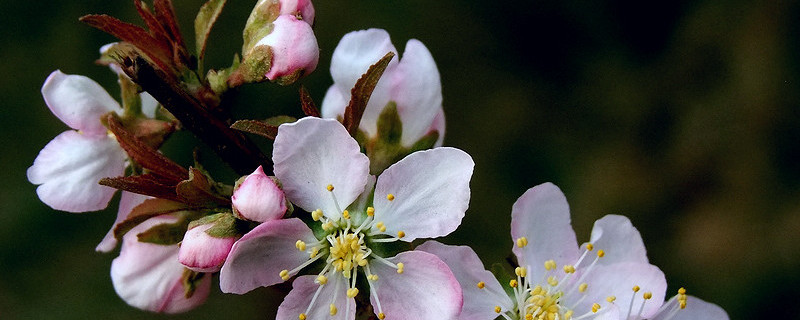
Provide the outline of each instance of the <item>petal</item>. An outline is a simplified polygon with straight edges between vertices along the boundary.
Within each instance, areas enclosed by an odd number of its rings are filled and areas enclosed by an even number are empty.
[[[398,112],[402,121],[402,132],[401,143],[405,146],[411,146],[428,132],[438,112],[442,106],[442,92],[439,72],[431,54],[428,50],[420,41],[413,39],[407,42],[404,54],[392,75],[394,84],[392,88],[391,99],[397,103]]]
[[[307,252],[298,250],[295,246],[296,240],[302,240],[308,243],[318,242],[311,231],[302,221],[296,218],[264,222],[246,234],[234,244],[221,270],[220,277],[220,287],[223,292],[242,294],[262,286],[268,286],[283,282],[279,274],[283,270],[290,270],[310,259]]]
[[[595,265],[583,282],[588,283],[588,288],[583,295],[576,290],[572,290],[572,294],[564,297],[568,305],[572,305],[579,300],[583,300],[575,308],[575,314],[579,315],[589,311],[593,303],[605,303],[607,297],[612,296],[616,297],[615,304],[619,307],[622,314],[627,314],[630,308],[633,314],[637,312],[644,301],[643,296],[646,291],[652,293],[652,298],[646,301],[640,318],[649,318],[658,310],[664,300],[667,284],[663,273],[658,267],[648,264],[626,262],[609,265]],[[635,286],[639,286],[640,290],[637,294],[631,289]],[[632,304],[631,299],[635,296]]]
[[[264,75],[270,80],[274,80],[280,77],[290,76],[301,70],[304,74],[308,74],[315,70],[319,59],[319,49],[316,38],[310,25],[304,21],[298,20],[296,16],[292,15],[281,15],[273,22],[274,28],[270,34],[258,41],[255,47],[263,45],[271,47],[272,53],[272,58],[269,71]]]
[[[265,174],[260,165],[255,171],[244,179],[244,180],[234,192],[231,200],[232,202],[235,214],[242,218],[253,221],[262,222],[279,219],[284,215],[287,209],[284,194],[283,192],[272,179]]]
[[[334,186],[333,194],[338,201],[339,208],[343,209],[350,205],[364,189],[367,180],[369,168],[369,159],[360,150],[358,144],[336,120],[307,117],[294,123],[281,125],[274,143],[273,158],[276,177],[280,180],[287,198],[300,207],[309,212],[320,208],[327,217],[337,221],[341,214],[335,203],[332,194],[326,188],[329,184]]]
[[[145,310],[157,312],[175,313],[184,312],[198,306],[204,302],[210,291],[211,275],[206,275],[190,298],[185,298],[182,280],[185,269],[177,260],[178,246],[173,245],[167,246],[141,242],[137,240],[137,235],[155,225],[174,222],[176,218],[165,215],[150,219],[135,227],[123,237],[123,242],[119,257],[113,260],[111,268],[111,277],[116,293],[129,305]]]
[[[152,119],[156,117],[156,112],[159,102],[148,93],[143,91],[140,95],[141,101],[141,109],[143,114],[147,117]]]
[[[315,15],[315,11],[311,0],[280,0],[280,15],[297,15],[299,13],[303,20],[310,25],[313,25]],[[262,0],[258,2],[265,2]]]
[[[122,191],[116,220],[104,238],[96,247],[96,251],[106,253],[111,251],[117,246],[117,240],[114,234],[114,230],[119,223],[125,220],[133,209],[135,207],[151,197],[124,191]]]
[[[604,250],[605,256],[597,263],[610,264],[621,262],[629,262],[648,263],[645,247],[640,234],[627,217],[616,215],[608,215],[595,222],[591,235],[591,242],[595,248]]]
[[[445,129],[446,125],[444,110],[440,108],[435,118],[434,119],[429,132],[436,131],[438,132],[438,138],[434,146],[435,147],[440,147],[443,145],[443,141],[445,133]]]
[[[474,164],[470,156],[459,149],[444,147],[423,151],[415,152],[386,169],[377,179],[374,202],[375,214],[375,221],[382,221],[386,225],[387,233],[393,235],[400,231],[405,233],[404,241],[412,241],[417,238],[429,238],[447,235],[459,226],[469,203],[470,193],[469,184],[473,170]],[[386,199],[389,194],[395,196],[393,201]]]
[[[107,186],[98,185],[98,181],[103,178],[120,176],[124,173],[126,154],[115,140],[105,135],[99,136],[91,136],[69,130],[62,133],[49,142],[40,152],[33,164],[27,171],[27,176],[30,182],[36,184],[41,184],[37,189],[38,196],[44,203],[55,209],[72,212],[83,212],[100,210],[106,207],[116,190]]]
[[[461,288],[456,278],[446,264],[433,254],[419,251],[407,251],[387,260],[395,264],[404,263],[404,270],[401,274],[394,268],[380,262],[373,261],[370,265],[371,272],[379,276],[378,281],[372,281],[370,290],[378,296],[378,301],[373,294],[370,298],[376,314],[381,310],[385,315],[387,320],[403,319],[407,320],[438,319],[456,319],[461,311],[463,301]]]
[[[349,102],[350,96],[349,91],[343,93],[338,86],[334,85],[328,89],[322,103],[320,113],[323,118],[338,119],[343,118],[344,112]]]
[[[356,82],[369,68],[389,52],[398,52],[391,42],[389,35],[384,29],[371,29],[351,32],[345,35],[334,50],[331,63],[331,73],[336,87],[340,90],[339,94],[348,101],[350,100],[350,91],[354,86]],[[392,84],[392,74],[399,57],[390,60],[389,65],[373,91],[360,123],[360,128],[365,131],[371,138],[377,134],[377,120],[379,115],[389,101]],[[325,115],[332,113],[327,110],[333,107],[323,103],[322,111]]]
[[[228,238],[220,238],[209,235],[206,231],[214,226],[214,222],[190,228],[185,234],[180,246],[178,258],[181,264],[194,271],[201,272],[218,272],[229,253],[236,239],[232,237]]]
[[[670,305],[653,318],[653,320],[727,320],[729,317],[725,310],[715,304],[703,301],[703,300],[693,296],[687,296],[686,309],[679,309],[677,304],[675,301],[671,301]],[[670,317],[668,316],[674,313],[674,316]]]
[[[468,246],[455,246],[445,245],[436,241],[427,241],[415,249],[418,251],[422,251],[434,254],[447,264],[460,284],[463,294],[463,307],[459,320],[474,320],[493,319],[498,315],[495,311],[495,306],[500,306],[503,312],[513,309],[514,304],[493,274],[485,269],[480,259],[474,251]],[[483,283],[483,288],[478,288],[478,283]]]
[[[111,111],[117,111],[121,109],[119,105],[99,84],[85,76],[64,74],[59,70],[52,72],[45,82],[41,90],[44,100],[52,112],[63,122],[72,128],[92,135],[105,134],[107,130],[100,121],[100,117]]]
[[[546,183],[534,187],[526,191],[514,204],[512,208],[511,234],[514,241],[522,237],[528,239],[528,244],[522,248],[514,244],[513,251],[518,258],[520,265],[527,266],[531,279],[545,279],[544,262],[552,259],[559,265],[573,264],[577,261],[579,254],[576,237],[570,223],[569,208],[565,197],[559,188],[551,183]]]
[[[282,302],[277,311],[276,320],[294,320],[298,319],[301,313],[305,313],[308,320],[316,319],[349,320],[355,319],[356,304],[354,298],[347,298],[346,291],[348,285],[345,278],[338,273],[334,276],[330,276],[326,285],[321,286],[313,281],[317,277],[313,275],[301,276],[294,280],[292,289]],[[330,304],[334,304],[337,310],[335,316],[331,316]],[[319,288],[320,291],[312,306],[311,303],[313,297]]]

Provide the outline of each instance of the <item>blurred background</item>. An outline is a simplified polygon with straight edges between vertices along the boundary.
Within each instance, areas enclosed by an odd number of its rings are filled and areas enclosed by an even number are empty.
[[[319,103],[330,83],[329,60],[340,37],[350,31],[373,27],[386,28],[401,52],[407,39],[418,38],[431,50],[441,73],[447,122],[446,144],[466,150],[476,160],[471,206],[459,230],[440,241],[473,246],[487,266],[504,260],[510,253],[510,205],[528,188],[550,180],[562,188],[571,204],[573,223],[580,242],[587,241],[594,221],[606,214],[628,215],[643,236],[651,261],[667,274],[670,295],[679,287],[725,308],[733,319],[775,318],[800,320],[800,311],[791,304],[800,300],[800,95],[800,3],[793,1],[706,0],[496,1],[440,0],[434,1],[316,1],[316,31],[322,55],[318,70],[302,81]],[[272,319],[281,298],[274,289],[262,288],[243,296],[221,294],[217,286],[205,305],[185,315],[161,316],[132,309],[115,295],[108,272],[115,254],[94,253],[94,248],[114,220],[115,210],[81,214],[54,211],[39,201],[24,172],[44,145],[67,127],[50,114],[38,90],[53,69],[90,76],[118,97],[115,75],[94,63],[100,46],[116,39],[79,23],[77,18],[87,13],[105,13],[140,24],[131,1],[5,1],[0,1],[0,86],[3,109],[0,146],[0,319],[170,318],[181,319]],[[278,114],[301,115],[296,85],[286,87],[266,84],[246,86],[236,97],[239,117],[262,118]],[[211,35],[206,67],[225,68],[241,46],[241,30],[255,1],[230,1]],[[186,165],[196,140],[187,132],[176,134],[163,150]],[[203,0],[174,0],[190,49],[193,18]],[[232,183],[236,176],[223,169],[215,169],[220,180]],[[209,167],[220,166],[213,153],[205,152]]]

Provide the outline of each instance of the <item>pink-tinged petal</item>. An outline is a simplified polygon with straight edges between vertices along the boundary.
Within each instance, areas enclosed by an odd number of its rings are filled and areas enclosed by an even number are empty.
[[[132,210],[132,209],[151,197],[124,191],[122,191],[116,220],[102,241],[97,245],[95,250],[99,252],[107,253],[113,250],[117,244],[117,240],[114,234],[114,230],[118,224],[126,219]]]
[[[262,222],[279,219],[284,215],[287,209],[284,194],[283,192],[272,179],[265,174],[260,165],[253,173],[246,177],[233,194],[232,201],[235,214],[242,218],[253,221]]]
[[[428,50],[420,41],[413,39],[407,42],[404,54],[392,75],[394,82],[392,90],[391,99],[397,103],[398,112],[403,124],[401,142],[403,146],[410,146],[427,133],[442,105],[442,91],[439,72],[431,54]]]
[[[456,319],[461,311],[463,299],[460,285],[448,266],[444,262],[434,255],[426,252],[416,251],[407,251],[387,260],[394,264],[403,263],[403,273],[398,273],[396,269],[383,263],[374,261],[370,264],[371,272],[379,276],[378,281],[372,281],[370,290],[377,292],[378,300],[371,294],[371,302],[376,313],[382,310],[388,320]]]
[[[182,278],[186,269],[178,261],[178,246],[174,245],[167,246],[141,242],[137,240],[137,235],[158,224],[175,222],[176,218],[164,215],[150,219],[132,229],[123,238],[123,242],[119,257],[113,260],[111,268],[111,274],[112,282],[117,293],[126,303],[139,309],[157,312],[174,313],[185,312],[198,306],[205,301],[210,291],[211,275],[205,275],[191,297],[187,298],[184,294],[184,287],[182,283]]]
[[[333,53],[330,71],[339,94],[346,101],[350,101],[350,91],[354,86],[356,82],[371,66],[377,62],[389,52],[398,52],[391,42],[389,35],[384,29],[370,29],[347,33],[340,41]],[[372,94],[362,117],[360,128],[365,131],[370,138],[377,134],[377,118],[390,100],[391,89],[393,80],[391,75],[400,57],[395,57],[390,62]],[[330,114],[335,113],[328,109],[340,109],[339,105],[329,105],[323,99],[322,112],[325,117],[336,118]]]
[[[335,204],[333,196],[338,200],[339,208],[343,209],[350,205],[365,188],[369,170],[369,159],[360,150],[359,145],[336,120],[307,117],[294,123],[281,125],[274,143],[273,156],[275,175],[280,180],[287,198],[298,206],[309,212],[319,209],[329,218],[337,220],[341,215]],[[326,189],[328,185],[334,186],[333,195]]]
[[[438,138],[434,146],[435,147],[441,147],[443,144],[443,139],[444,141],[446,123],[445,118],[444,109],[440,108],[435,118],[434,119],[429,132],[436,131],[438,132]]]
[[[693,296],[687,296],[686,308],[680,310],[677,301],[670,301],[668,305],[652,319],[655,320],[728,320],[729,316],[725,310],[715,304],[703,301],[703,300]]]
[[[447,235],[459,226],[469,204],[470,194],[469,184],[473,171],[474,163],[468,154],[458,149],[443,147],[413,153],[388,168],[378,177],[374,197],[375,221],[382,222],[386,225],[386,234],[396,235],[400,230],[405,233],[404,241],[412,241],[417,238],[430,238]],[[391,193],[393,200],[388,199]]]
[[[524,236],[529,244],[521,248],[515,244],[512,250],[518,258],[520,265],[529,267],[530,279],[545,279],[544,261],[554,260],[558,266],[575,263],[579,256],[578,246],[575,234],[571,226],[568,204],[564,195],[559,188],[551,183],[545,183],[527,190],[514,204],[512,208],[511,234],[514,241]]]
[[[315,17],[315,10],[311,1],[312,0],[280,0],[280,15],[296,15],[299,13],[303,20],[310,25],[312,25]],[[261,0],[258,2],[263,2],[268,0]],[[261,4],[259,3],[257,7]]]
[[[96,82],[84,76],[63,74],[60,70],[53,71],[45,82],[41,90],[44,100],[52,112],[63,122],[72,128],[93,135],[105,134],[107,130],[100,121],[101,116],[112,111],[117,111],[121,109],[118,103]]]
[[[299,240],[309,243],[317,242],[311,230],[300,220],[295,218],[264,222],[246,234],[234,244],[221,270],[220,277],[220,287],[223,292],[230,293],[242,294],[259,287],[272,285],[283,282],[280,276],[281,270],[291,270],[309,259],[309,253],[297,249],[295,243]]]
[[[462,311],[458,319],[463,320],[477,320],[492,319],[498,316],[494,308],[499,305],[504,312],[514,309],[514,303],[509,297],[493,274],[485,269],[480,259],[474,251],[468,246],[455,246],[445,245],[436,241],[428,241],[419,246],[414,250],[427,252],[435,255],[448,265],[461,286],[463,294],[463,306]],[[478,286],[479,282],[483,284],[482,288]]]
[[[645,247],[640,234],[627,217],[616,215],[608,215],[595,222],[591,235],[591,242],[595,248],[604,250],[606,256],[597,263],[610,264],[622,262],[629,262],[648,263]]]
[[[292,15],[280,15],[273,23],[274,27],[271,33],[259,41],[255,46],[265,45],[271,47],[272,53],[272,59],[270,69],[265,76],[270,80],[275,80],[280,77],[291,76],[300,70],[305,74],[309,74],[316,68],[319,58],[319,49],[316,38],[310,25],[304,21],[298,20],[296,16]]]
[[[314,282],[316,276],[312,275],[302,276],[295,279],[293,283],[293,288],[285,298],[279,307],[276,316],[276,320],[297,320],[302,312],[306,315],[306,319],[347,320],[354,320],[356,310],[355,299],[347,297],[346,292],[348,285],[346,279],[339,273],[333,273],[328,279],[327,284],[321,286]],[[331,317],[331,303],[336,307],[336,314]],[[312,306],[311,303],[313,297],[319,288],[320,291]]]
[[[98,181],[103,178],[120,176],[124,173],[126,154],[114,139],[105,135],[99,136],[91,136],[70,130],[62,133],[49,142],[40,152],[33,164],[27,171],[28,180],[34,184],[41,184],[37,189],[37,193],[42,202],[55,209],[72,212],[83,212],[100,210],[106,207],[116,190],[107,186],[98,185]]]
[[[192,228],[187,231],[181,243],[178,258],[181,263],[189,269],[198,272],[218,272],[223,264],[237,238],[232,237],[228,238],[223,238],[213,237],[205,232],[209,229],[214,226],[214,223],[209,223]]]
[[[621,314],[627,314],[631,304],[631,299],[634,294],[632,313],[636,313],[644,301],[643,294],[649,291],[653,297],[645,302],[640,318],[651,318],[663,303],[667,286],[663,272],[655,266],[649,264],[635,263],[620,263],[611,265],[595,265],[583,282],[589,284],[586,292],[582,294],[575,290],[568,296],[564,297],[568,305],[574,305],[579,299],[581,301],[575,309],[577,315],[590,311],[592,303],[604,303],[606,298],[610,296],[616,297],[615,303],[620,309]],[[638,294],[631,289],[635,286],[640,286]]]

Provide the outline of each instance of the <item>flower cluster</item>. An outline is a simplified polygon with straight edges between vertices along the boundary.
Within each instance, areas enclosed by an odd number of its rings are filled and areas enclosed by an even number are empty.
[[[226,1],[207,1],[195,20],[196,52],[185,47],[170,0],[155,0],[151,9],[142,1],[134,2],[147,27],[140,28],[103,15],[88,15],[81,20],[124,41],[103,47],[101,60],[118,74],[122,100],[119,104],[97,83],[85,77],[55,71],[46,79],[41,92],[52,113],[71,128],[46,145],[27,172],[41,200],[52,208],[76,213],[105,209],[117,190],[121,189],[117,219],[96,250],[109,253],[122,243],[110,271],[116,293],[131,306],[154,312],[177,313],[193,309],[207,300],[215,273],[224,293],[244,294],[255,289],[291,281],[291,287],[277,311],[277,319],[606,319],[719,319],[728,317],[721,308],[690,296],[682,289],[666,301],[666,280],[659,268],[649,263],[641,236],[626,217],[611,215],[597,221],[588,242],[579,245],[570,225],[569,209],[563,193],[551,183],[528,189],[512,207],[511,231],[516,259],[513,277],[486,272],[480,259],[470,247],[414,240],[443,237],[457,230],[469,206],[474,160],[464,151],[443,145],[445,126],[440,75],[431,54],[419,40],[409,40],[401,58],[385,30],[372,29],[347,33],[333,52],[330,70],[333,80],[318,111],[309,93],[301,89],[303,118],[277,115],[265,120],[232,120],[223,94],[243,84],[271,80],[283,85],[294,82],[315,69],[320,54],[312,28],[315,12],[310,0],[258,0],[243,32],[242,58],[229,67],[204,72],[202,62],[208,34]],[[190,130],[242,176],[236,181],[216,181],[197,159],[188,170],[158,150],[174,130]],[[275,140],[268,155],[262,152],[244,132]]]

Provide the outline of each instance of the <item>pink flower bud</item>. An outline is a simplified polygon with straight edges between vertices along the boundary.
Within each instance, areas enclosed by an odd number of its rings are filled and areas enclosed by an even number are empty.
[[[187,231],[181,244],[178,256],[179,261],[190,270],[201,272],[214,272],[219,271],[237,237],[221,238],[210,236],[206,231],[214,226],[214,222],[193,227]]]
[[[283,216],[287,209],[284,193],[271,178],[266,175],[260,165],[251,175],[247,176],[234,192],[232,199],[234,214],[243,219],[260,222],[279,219]]]
[[[265,75],[267,79],[273,81],[277,80],[283,84],[288,84],[293,82],[298,78],[315,70],[319,59],[319,49],[316,38],[310,25],[304,21],[299,20],[293,15],[281,15],[273,22],[274,28],[270,34],[259,40],[254,47],[265,45],[271,48],[272,55],[270,69]]]
[[[310,25],[312,25],[314,20],[315,14],[315,10],[310,0],[280,0],[280,15],[293,15],[301,17],[303,21],[304,21]]]

